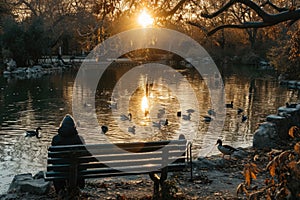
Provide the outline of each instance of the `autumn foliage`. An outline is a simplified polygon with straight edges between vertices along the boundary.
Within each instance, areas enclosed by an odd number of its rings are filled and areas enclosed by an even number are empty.
[[[248,199],[266,199],[271,200],[276,199],[280,200],[287,199],[300,199],[300,142],[295,144],[293,149],[284,151],[276,150],[269,152],[268,155],[270,160],[264,170],[268,172],[269,176],[265,178],[264,185],[263,187],[255,189],[251,188],[251,180],[256,178],[259,171],[255,163],[245,164],[244,168],[244,172],[245,182],[240,184],[237,189],[237,194],[244,193]],[[291,132],[297,127],[293,127],[293,129],[290,129],[289,133],[291,136]]]

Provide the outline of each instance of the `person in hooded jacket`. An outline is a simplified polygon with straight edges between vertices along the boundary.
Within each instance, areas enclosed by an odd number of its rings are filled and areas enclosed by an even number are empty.
[[[85,144],[84,139],[80,136],[78,134],[74,120],[72,116],[68,114],[63,118],[63,119],[58,130],[58,134],[53,137],[51,145],[53,146],[64,145],[66,145]],[[53,182],[56,193],[59,194],[60,192],[65,190],[66,186],[66,180],[55,180]],[[78,185],[80,188],[84,188],[85,184],[85,183],[84,179],[80,179],[79,181],[78,179]]]

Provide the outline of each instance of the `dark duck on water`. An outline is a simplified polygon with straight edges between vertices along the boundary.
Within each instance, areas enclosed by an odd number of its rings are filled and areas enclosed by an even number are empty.
[[[230,102],[232,103],[226,104],[225,103],[226,108],[233,108],[233,101]]]
[[[220,139],[218,139],[216,145],[218,144],[218,147],[217,147],[219,151],[223,154],[223,159],[225,155],[229,155],[231,159],[231,154],[236,151],[238,151],[238,150],[228,145],[222,145],[222,140]]]
[[[39,130],[42,130],[41,127],[39,127],[34,131],[35,130],[30,130],[26,131],[26,133],[25,137],[34,137],[34,136],[38,138],[41,138],[39,134]]]

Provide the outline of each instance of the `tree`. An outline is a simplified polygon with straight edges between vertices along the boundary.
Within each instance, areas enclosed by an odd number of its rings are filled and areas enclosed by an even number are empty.
[[[287,67],[280,70],[281,72],[291,68],[288,66],[293,66],[293,71],[299,71],[299,52],[299,43],[297,39],[298,30],[300,15],[300,5],[296,5],[295,0],[291,1],[275,0],[273,4],[270,0],[258,0],[254,1],[250,0],[228,0],[225,4],[221,5],[216,9],[210,9],[212,7],[204,6],[201,13],[201,18],[196,18],[192,20],[188,20],[187,23],[200,29],[209,36],[217,35],[215,33],[229,29],[233,33],[234,28],[235,29],[245,30],[248,36],[251,45],[253,50],[255,43],[258,38],[262,41],[266,41],[266,37],[273,41],[273,46],[269,51],[269,56],[275,64],[275,67],[281,65],[280,67],[285,66]],[[203,18],[206,20],[215,20],[220,18],[225,15],[230,19],[230,16],[234,16],[236,20],[226,21],[220,24],[216,24],[213,26],[207,27],[207,21],[203,26],[203,20],[199,20]],[[277,38],[279,32],[280,39]],[[281,45],[281,49],[277,47]],[[283,58],[291,58],[288,60]],[[281,41],[282,38],[285,41]]]
[[[12,19],[7,19],[4,25],[4,31],[2,37],[3,48],[8,49],[11,53],[11,57],[16,61],[18,66],[24,66],[29,65],[33,63],[36,63],[39,58],[47,52],[47,34],[45,34],[43,20],[37,17],[30,20],[20,23],[17,22]]]

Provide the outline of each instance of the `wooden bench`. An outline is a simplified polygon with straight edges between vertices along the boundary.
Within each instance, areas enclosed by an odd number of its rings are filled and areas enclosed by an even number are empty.
[[[45,180],[50,181],[62,179],[67,179],[68,183],[67,187],[70,195],[72,189],[76,187],[78,178],[86,179],[106,177],[121,176],[144,174],[148,174],[154,183],[154,196],[158,195],[159,187],[164,187],[164,182],[167,178],[168,172],[181,171],[185,169],[190,169],[191,179],[192,177],[192,160],[191,143],[189,143],[184,139],[177,140],[173,140],[153,142],[118,143],[116,144],[93,144],[79,145],[57,146],[50,146],[48,150],[48,161],[47,171],[45,174]]]

